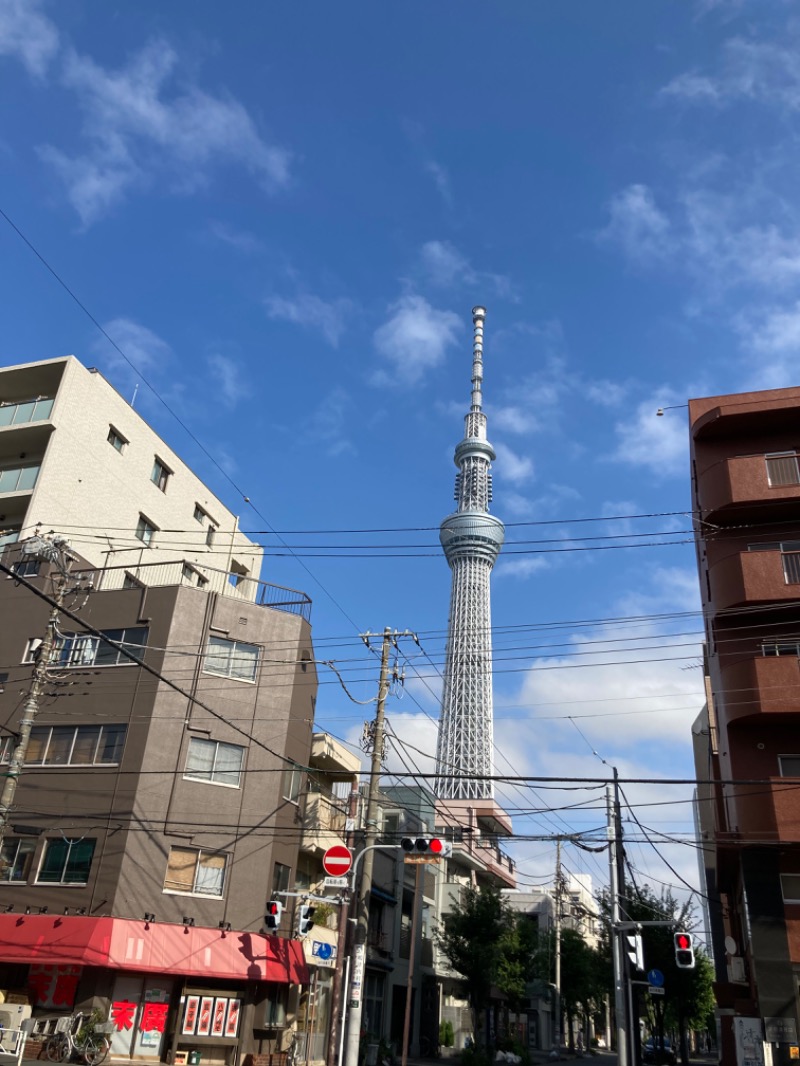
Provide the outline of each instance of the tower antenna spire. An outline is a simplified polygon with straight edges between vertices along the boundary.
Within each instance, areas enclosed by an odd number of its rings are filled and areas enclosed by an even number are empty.
[[[483,358],[483,342],[484,322],[486,315],[486,309],[481,306],[477,306],[472,309],[472,314],[474,330],[473,339],[472,391],[472,412],[481,412],[482,406]]]

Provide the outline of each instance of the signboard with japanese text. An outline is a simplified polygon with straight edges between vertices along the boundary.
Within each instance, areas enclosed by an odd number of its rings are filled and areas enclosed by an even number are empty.
[[[51,1009],[70,1009],[74,1007],[78,983],[82,972],[81,966],[33,964],[29,968],[28,987],[31,1001],[34,1006]]]
[[[224,1033],[225,1037],[232,1038],[237,1036],[239,1019],[241,1007],[241,1001],[237,999],[230,999],[228,1002],[227,1013]]]
[[[211,1036],[220,1037],[224,1036],[225,1021],[228,1001],[227,998],[216,998],[214,1004],[213,1017],[211,1029]]]
[[[186,995],[185,1002],[184,1012],[181,1030],[181,1035],[194,1035],[196,1031],[199,1009],[200,996],[196,995]]]
[[[349,1003],[350,1008],[358,1007],[361,1001],[364,971],[365,967],[366,948],[364,944],[357,944],[354,948],[352,959],[353,959]]]
[[[202,996],[200,999],[200,1004],[196,1031],[196,1035],[201,1036],[208,1036],[211,1030],[211,1026],[214,998],[209,996]]]

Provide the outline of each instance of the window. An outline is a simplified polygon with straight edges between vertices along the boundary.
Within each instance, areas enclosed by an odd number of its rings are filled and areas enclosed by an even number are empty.
[[[33,577],[38,576],[41,564],[41,560],[37,559],[20,559],[12,565],[12,569],[15,575],[26,577]]]
[[[164,891],[221,897],[223,893],[227,856],[223,853],[206,852],[200,849],[174,846],[170,850],[164,885]]]
[[[109,430],[107,440],[118,452],[122,453],[128,441],[113,426],[109,426]]]
[[[784,902],[796,903],[800,903],[800,874],[781,874],[780,877]]]
[[[96,842],[93,838],[59,838],[46,841],[45,847],[37,878],[37,883],[76,884],[87,884]]]
[[[0,881],[9,882],[25,882],[29,880],[33,858],[37,843],[36,838],[5,838],[0,853]]]
[[[39,649],[43,643],[41,638],[28,638],[22,660],[22,664],[32,664],[36,662]]]
[[[8,763],[10,760],[14,750],[16,738],[12,736],[6,736],[4,737],[0,737],[0,764]]]
[[[789,656],[800,657],[800,642],[789,640],[784,640],[780,641],[763,641],[761,647],[763,656]]]
[[[202,525],[206,524],[205,521],[209,517],[206,511],[198,504],[196,504],[194,510],[194,519]]]
[[[52,398],[40,398],[33,400],[11,403],[0,403],[0,427],[11,425],[17,425],[29,422],[45,420],[50,416],[54,402]]]
[[[32,490],[36,483],[40,467],[39,463],[19,464],[12,467],[0,469],[0,493],[7,493]]]
[[[184,777],[198,780],[239,787],[245,750],[242,746],[197,738],[191,738]]]
[[[209,548],[213,546],[216,532],[216,527],[212,524],[207,528],[206,539],[206,544]]]
[[[283,776],[283,788],[282,793],[284,798],[292,802],[297,802],[301,791],[303,778],[303,772],[297,767],[290,766],[285,769]]]
[[[134,535],[143,542],[146,546],[150,546],[158,529],[142,515],[140,514]]]
[[[142,589],[145,587],[143,583],[131,574],[126,572],[123,579],[122,588],[127,590],[130,589]]]
[[[197,587],[202,588],[208,583],[208,579],[204,576],[194,567],[187,563],[182,563],[182,580]]]
[[[157,457],[155,457],[153,469],[151,473],[151,480],[162,492],[166,491],[167,484],[173,472]]]
[[[230,570],[228,578],[230,584],[234,587],[238,587],[247,577],[249,573],[248,569],[243,565],[232,559],[230,566]]]
[[[101,638],[92,635],[72,634],[58,639],[51,660],[64,667],[136,665],[124,653]],[[140,658],[146,646],[149,633],[148,626],[106,630],[103,635],[122,645],[134,655]]]
[[[276,862],[273,867],[272,896],[280,892],[285,892],[289,889],[291,873],[291,868],[283,864]]]
[[[26,758],[26,766],[74,766],[115,765],[120,762],[126,735],[126,726],[122,724],[107,725],[57,726],[39,726],[32,728]]]
[[[747,551],[771,551],[780,550],[782,559],[785,583],[790,584],[800,583],[800,541],[788,541],[786,542],[763,542],[747,545]]]
[[[212,636],[209,640],[208,648],[204,664],[204,671],[238,680],[255,682],[259,652],[258,646],[236,641]]]
[[[800,755],[780,755],[778,758],[781,777],[800,777]]]
[[[800,485],[800,465],[798,465],[798,454],[794,451],[787,451],[767,454],[765,458],[768,482],[771,487]]]

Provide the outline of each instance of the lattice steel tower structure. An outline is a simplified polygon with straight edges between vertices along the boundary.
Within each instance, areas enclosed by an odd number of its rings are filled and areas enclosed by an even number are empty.
[[[486,310],[477,306],[472,311],[474,328],[471,407],[465,419],[465,436],[455,449],[454,460],[458,470],[455,483],[456,512],[445,518],[440,527],[440,540],[452,573],[452,582],[443,695],[436,755],[436,796],[445,800],[493,799],[492,765],[493,753],[492,658],[491,636],[490,575],[504,540],[504,524],[488,512],[492,496],[491,463],[497,456],[487,438],[487,418],[482,409],[483,352],[483,327]],[[463,779],[452,775],[469,775]]]

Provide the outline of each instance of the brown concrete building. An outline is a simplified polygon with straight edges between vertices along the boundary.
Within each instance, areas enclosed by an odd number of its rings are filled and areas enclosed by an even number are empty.
[[[800,975],[800,433],[800,387],[690,400],[693,501],[697,531],[698,564],[708,643],[708,704],[694,730],[698,780],[715,782],[697,793],[717,979],[723,1063],[735,1063],[734,1030],[736,1017],[760,1019],[775,1062],[790,1062],[790,1049],[798,1043],[798,979]]]
[[[238,530],[238,521],[101,376],[71,358],[0,370],[0,563],[15,566],[36,521],[73,541],[80,554],[71,570],[92,578],[92,592],[66,600],[76,617],[63,614],[0,858],[0,989],[30,998],[38,1027],[46,1029],[59,1014],[96,1007],[115,1021],[111,1054],[132,1059],[183,1061],[194,1050],[207,1062],[239,1063],[248,1052],[275,1052],[298,1010],[308,970],[288,905],[279,936],[264,934],[265,903],[276,893],[295,888],[317,684],[310,625],[310,602],[304,594],[259,581],[262,551]],[[18,744],[20,714],[51,608],[25,582],[52,596],[50,564],[26,558],[16,580],[0,573],[0,775]],[[98,633],[122,644],[145,665],[134,663]]]

